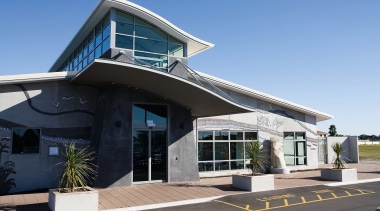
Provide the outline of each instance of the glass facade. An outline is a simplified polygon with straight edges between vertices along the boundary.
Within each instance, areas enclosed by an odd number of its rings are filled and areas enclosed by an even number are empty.
[[[198,131],[198,167],[200,172],[219,171],[227,170],[246,169],[245,165],[249,163],[249,156],[245,152],[245,142],[253,140],[257,140],[257,131]]]
[[[185,57],[185,44],[177,40],[155,26],[133,15],[120,11],[111,10],[94,28],[76,49],[66,60],[60,67],[59,71],[79,71],[87,67],[93,60],[102,56],[112,46],[125,49],[133,50],[134,57],[147,64],[166,71],[168,67],[168,56]],[[111,30],[111,22],[115,22],[115,29]],[[110,36],[114,36],[114,43],[111,43]],[[115,32],[115,34],[111,35],[111,31]],[[109,17],[115,17],[115,20],[114,20]],[[116,12],[115,16],[111,15]]]
[[[301,165],[306,165],[307,163],[306,142],[306,137],[305,132],[284,132],[284,154],[286,165],[292,166]]]
[[[68,58],[61,67],[59,71],[79,71],[87,67],[87,65],[91,63],[94,59],[102,56],[110,47],[110,37],[111,29],[110,20],[110,16],[108,13],[96,26],[88,35],[84,40],[77,48]]]
[[[151,24],[137,17],[120,11],[116,11],[116,24],[115,47],[134,50],[134,57],[139,59],[150,65],[166,71],[168,67],[168,56],[184,57],[184,44],[170,36],[158,28]]]

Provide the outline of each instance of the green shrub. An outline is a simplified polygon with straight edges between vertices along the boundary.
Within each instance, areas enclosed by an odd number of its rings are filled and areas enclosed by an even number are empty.
[[[63,166],[63,168],[59,183],[60,191],[63,192],[73,192],[79,187],[83,187],[87,186],[88,182],[94,179],[94,177],[97,173],[97,165],[93,163],[95,156],[95,152],[92,151],[87,147],[77,150],[75,147],[75,143],[70,143],[69,145],[65,145],[65,149],[64,156],[65,160],[56,165]]]

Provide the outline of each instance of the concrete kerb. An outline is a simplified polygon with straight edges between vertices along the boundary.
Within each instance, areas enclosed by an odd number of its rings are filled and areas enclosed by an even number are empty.
[[[235,194],[230,194],[212,197],[201,198],[197,199],[185,200],[172,202],[153,204],[139,206],[120,208],[112,209],[108,209],[104,211],[136,211],[154,209],[162,208],[167,207],[171,207],[185,205],[201,203],[209,202],[226,196],[237,195],[246,194],[248,193],[239,193]],[[346,182],[339,182],[323,184],[321,185],[330,186],[332,187],[339,186],[356,184],[365,183],[376,182],[380,181],[380,178],[376,178],[374,179],[369,179],[361,180]],[[285,189],[298,188],[296,187],[287,187],[289,188],[285,188],[275,189],[276,190]],[[300,187],[313,186],[317,186],[315,185],[306,185],[302,186],[298,186]]]
[[[201,203],[207,202],[221,198],[229,195],[220,195],[222,196],[209,197],[196,199],[186,200],[177,201],[173,202],[161,203],[138,206],[128,207],[122,208],[110,209],[104,210],[107,211],[134,211],[145,210],[162,208],[167,207],[171,207],[185,205]]]
[[[380,180],[380,178],[376,178],[372,179],[358,180],[357,181],[341,182],[331,183],[325,184],[323,185],[329,186],[333,186],[331,187],[338,186],[348,185],[355,184],[366,183],[375,182],[379,182]]]

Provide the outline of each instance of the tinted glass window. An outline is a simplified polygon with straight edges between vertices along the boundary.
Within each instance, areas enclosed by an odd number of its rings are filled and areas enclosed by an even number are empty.
[[[144,27],[138,26],[136,26],[136,32],[135,36],[143,37],[145,38],[152,39],[156,40],[167,41],[167,36],[165,33],[158,29]]]
[[[157,41],[153,40],[137,38],[135,38],[135,50],[152,52],[154,53],[167,54],[168,52],[168,47],[166,42]]]
[[[152,54],[140,52],[135,52],[135,57],[155,67],[162,68],[166,68],[168,65],[168,61],[167,56],[163,55]]]
[[[12,141],[12,153],[15,154],[38,153],[39,153],[40,141],[40,129],[20,128],[13,128]]]
[[[199,142],[198,145],[198,160],[201,161],[212,161],[213,159],[213,143],[205,143]]]
[[[141,104],[135,104],[133,107],[133,117],[134,123],[141,124],[141,123],[145,123],[149,120],[156,124],[167,124],[167,106],[163,105],[159,105]]]
[[[133,24],[133,16],[125,13],[123,13],[119,11],[117,11],[116,14],[116,21],[118,22],[122,22],[126,23]]]
[[[133,38],[128,36],[116,35],[116,47],[129,49],[133,49]]]
[[[133,35],[133,25],[124,23],[116,23],[116,33],[126,34],[131,35]]]
[[[198,140],[213,140],[213,132],[211,131],[199,131],[198,134]]]

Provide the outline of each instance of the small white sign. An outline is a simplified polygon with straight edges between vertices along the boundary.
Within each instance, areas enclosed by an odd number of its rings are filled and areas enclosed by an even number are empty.
[[[49,149],[49,155],[54,155],[52,156],[59,155],[59,148],[56,146],[50,146]]]

